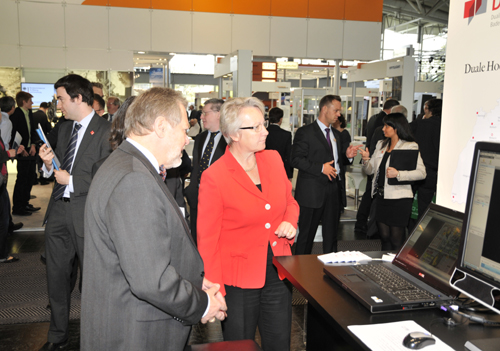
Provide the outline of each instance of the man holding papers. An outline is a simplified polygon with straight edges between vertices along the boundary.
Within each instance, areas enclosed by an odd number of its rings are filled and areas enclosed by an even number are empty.
[[[41,350],[49,350],[64,349],[68,343],[68,327],[70,299],[70,276],[72,264],[76,254],[83,268],[83,260],[84,212],[87,195],[90,186],[92,166],[97,161],[109,155],[111,151],[109,141],[110,123],[97,115],[93,109],[93,92],[91,82],[80,76],[72,74],[59,79],[55,85],[59,106],[66,118],[72,121],[61,125],[58,135],[57,146],[55,152],[45,144],[40,148],[40,156],[44,163],[44,176],[48,177],[54,172],[56,181],[44,220],[46,227],[45,233],[48,291],[51,308],[51,320],[48,335],[48,341]],[[54,170],[53,164],[54,153],[61,163],[60,170]]]

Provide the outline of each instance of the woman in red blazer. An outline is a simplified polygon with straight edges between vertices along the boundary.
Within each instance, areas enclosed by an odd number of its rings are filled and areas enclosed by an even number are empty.
[[[198,247],[204,262],[206,279],[220,284],[220,291],[225,297],[228,309],[228,316],[222,323],[224,340],[253,339],[258,325],[264,350],[289,350],[291,325],[291,289],[279,276],[272,262],[273,256],[292,255],[290,250],[296,231],[299,207],[291,192],[292,186],[287,177],[280,155],[274,150],[265,150],[265,141],[268,133],[264,125],[264,105],[257,98],[236,98],[221,106],[221,131],[228,144],[225,154],[203,173],[200,184],[197,228],[198,232]]]

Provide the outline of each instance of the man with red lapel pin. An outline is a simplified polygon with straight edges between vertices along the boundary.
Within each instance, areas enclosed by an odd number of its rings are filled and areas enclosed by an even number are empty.
[[[59,107],[67,119],[74,122],[62,124],[59,130],[56,151],[43,144],[39,154],[44,163],[44,176],[48,177],[54,172],[56,181],[44,220],[46,224],[45,234],[46,246],[46,259],[49,301],[51,306],[51,318],[47,342],[40,350],[65,350],[68,346],[68,326],[70,302],[70,280],[71,268],[76,255],[80,262],[80,267],[83,267],[84,221],[84,212],[87,195],[90,186],[92,166],[97,161],[109,155],[111,151],[109,141],[110,123],[96,114],[92,107],[94,95],[91,82],[79,75],[71,74],[58,80],[55,85]],[[58,171],[53,165],[54,152],[61,164]]]

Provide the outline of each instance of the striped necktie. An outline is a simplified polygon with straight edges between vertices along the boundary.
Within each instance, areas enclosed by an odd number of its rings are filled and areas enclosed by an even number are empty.
[[[71,175],[72,165],[76,149],[78,138],[78,132],[82,125],[77,123],[74,127],[72,133],[71,138],[66,151],[63,162],[60,169],[68,171]],[[55,200],[59,200],[63,196],[66,186],[58,183],[56,183],[53,192],[53,196]]]

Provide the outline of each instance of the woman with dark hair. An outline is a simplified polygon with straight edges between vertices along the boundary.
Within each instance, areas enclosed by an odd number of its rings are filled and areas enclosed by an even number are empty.
[[[375,217],[379,233],[381,237],[383,250],[397,250],[404,244],[406,227],[410,219],[412,203],[414,195],[410,184],[396,185],[388,185],[388,178],[395,178],[399,181],[416,181],[426,178],[425,167],[419,152],[416,169],[408,171],[398,170],[389,166],[391,152],[396,149],[405,149],[418,150],[418,146],[411,133],[406,117],[400,113],[393,113],[384,117],[384,125],[383,130],[385,139],[378,142],[375,150],[371,158],[368,149],[360,150],[363,161],[363,169],[367,175],[375,174],[372,183],[372,196],[376,205]]]
[[[345,129],[347,125],[346,120],[343,114],[341,114],[338,118],[336,122],[333,123],[333,127],[338,130],[341,134],[341,143],[342,147],[346,149],[348,148],[351,141],[351,136],[347,129]]]

